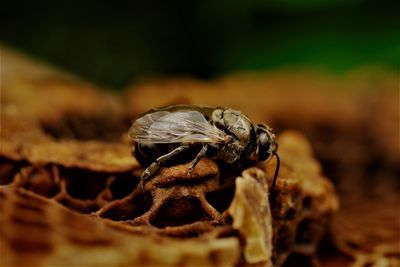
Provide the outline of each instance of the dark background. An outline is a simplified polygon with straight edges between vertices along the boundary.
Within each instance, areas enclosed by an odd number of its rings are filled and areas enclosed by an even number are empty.
[[[291,66],[315,68],[337,73],[342,73],[367,65],[377,65],[394,70],[399,69],[400,29],[399,1],[323,0],[280,0],[264,1],[258,0],[224,1],[161,1],[60,1],[44,0],[40,1],[8,1],[2,3],[0,14],[0,39],[3,44],[15,47],[76,73],[105,87],[119,88],[145,77],[156,75],[191,75],[203,79],[207,79],[233,71],[267,69]]]

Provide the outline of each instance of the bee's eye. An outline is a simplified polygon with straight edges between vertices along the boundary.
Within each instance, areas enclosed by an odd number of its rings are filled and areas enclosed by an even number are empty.
[[[271,141],[268,135],[265,131],[259,131],[257,135],[258,147],[257,149],[258,153],[258,159],[259,161],[263,161],[268,159],[270,158],[272,154],[271,147]]]
[[[270,158],[272,154],[271,153],[269,150],[269,145],[260,145],[259,143],[258,154],[258,160],[260,161],[264,161]]]

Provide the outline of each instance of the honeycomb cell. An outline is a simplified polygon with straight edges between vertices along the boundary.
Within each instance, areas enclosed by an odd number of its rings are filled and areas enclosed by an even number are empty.
[[[72,197],[77,199],[86,200],[95,199],[106,186],[106,181],[110,174],[105,173],[101,173],[91,172],[79,169],[61,169],[60,174],[61,177],[66,180],[66,190],[68,194]]]
[[[142,215],[149,210],[152,204],[152,197],[150,192],[145,192],[132,197],[128,197],[122,200],[119,200],[112,203],[99,213],[100,217],[107,218],[117,221],[126,221],[135,219]]]
[[[55,166],[47,166],[43,167],[37,166],[29,166],[21,169],[19,173],[15,177],[15,183],[18,187],[22,187],[35,193],[46,197],[51,198],[55,196],[60,190],[60,179],[58,175],[58,172]]]
[[[4,157],[0,157],[0,185],[6,185],[12,183],[15,175],[19,172],[21,168],[27,165],[27,163],[22,161],[15,161],[8,159]]]
[[[234,183],[233,185],[223,188],[219,190],[213,191],[206,193],[206,199],[208,203],[212,206],[219,212],[222,214],[228,208],[232,201],[234,195],[235,189]]]
[[[201,203],[197,198],[191,197],[182,197],[178,198],[169,200],[159,209],[154,217],[151,221],[151,224],[159,228],[162,228],[170,226],[179,226],[193,223],[199,221],[207,221],[212,219],[210,215],[203,209]]]

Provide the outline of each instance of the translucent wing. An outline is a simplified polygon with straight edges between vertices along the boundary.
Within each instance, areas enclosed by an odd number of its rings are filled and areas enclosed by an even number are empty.
[[[129,135],[135,142],[144,143],[170,143],[193,142],[218,143],[225,142],[226,138],[226,134],[209,123],[201,113],[197,111],[188,111],[175,111],[177,112],[160,111],[149,113],[141,117],[134,122],[129,131]]]

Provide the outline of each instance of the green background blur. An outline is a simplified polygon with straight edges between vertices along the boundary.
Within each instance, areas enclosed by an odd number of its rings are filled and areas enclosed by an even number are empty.
[[[307,0],[303,1],[289,0],[196,1],[55,1],[8,1],[1,4],[0,19],[0,39],[2,43],[15,47],[60,66],[108,88],[121,88],[130,83],[152,75],[189,75],[206,79],[234,71],[267,69],[291,66],[303,66],[341,73],[366,65],[378,65],[397,71],[399,67],[400,29],[400,1],[325,0]]]

